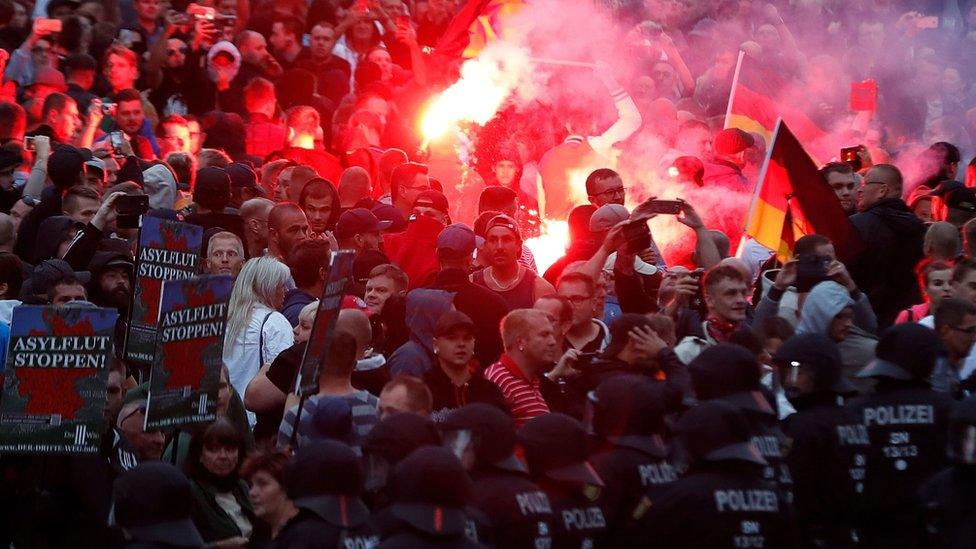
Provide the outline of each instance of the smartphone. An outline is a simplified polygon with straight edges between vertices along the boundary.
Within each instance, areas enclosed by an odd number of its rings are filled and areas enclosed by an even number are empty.
[[[118,105],[114,103],[102,103],[102,111],[103,115],[108,116],[115,116],[116,110]]]
[[[855,172],[859,172],[863,167],[861,158],[859,154],[864,148],[862,144],[857,146],[841,148],[840,155],[841,162],[850,165]]]
[[[123,148],[124,138],[120,131],[114,131],[110,133],[110,141],[113,151],[116,156],[120,156],[124,155]]]
[[[213,7],[199,5],[195,3],[190,3],[186,9],[186,13],[196,19],[210,20],[211,21],[215,19],[216,15],[216,9]]]
[[[60,19],[44,18],[37,18],[33,24],[33,28],[36,33],[41,34],[58,33],[62,31],[62,22]]]
[[[639,220],[625,224],[623,230],[627,243],[627,252],[636,254],[649,248],[651,244],[651,239],[650,230],[645,220]]]
[[[577,360],[573,368],[579,370],[584,370],[590,367],[592,361],[600,354],[597,352],[585,352],[580,354],[579,352]]]
[[[24,149],[28,151],[34,151],[35,149],[34,140],[34,136],[24,136]]]
[[[817,283],[828,280],[827,271],[829,266],[832,261],[831,257],[816,255],[808,255],[797,256],[797,273],[795,285],[797,292],[802,293],[809,292]]]
[[[699,268],[687,274],[695,281],[695,294],[688,303],[688,308],[694,311],[698,311],[703,314],[706,314],[705,301],[705,287],[702,283],[702,279],[705,275],[705,269]]]
[[[117,214],[117,227],[121,229],[131,229],[138,228],[140,216],[146,214],[149,210],[149,195],[143,195],[127,194],[116,199],[115,203],[115,207]]]
[[[679,200],[653,200],[650,204],[650,212],[655,214],[676,215],[680,213],[683,206],[683,202]]]

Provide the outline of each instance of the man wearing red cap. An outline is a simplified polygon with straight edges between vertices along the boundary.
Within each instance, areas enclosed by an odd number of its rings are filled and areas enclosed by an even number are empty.
[[[750,182],[743,174],[742,170],[746,163],[745,152],[755,144],[755,140],[749,133],[737,128],[727,128],[718,133],[714,141],[714,160],[705,164],[705,171],[703,180],[706,187],[714,187],[719,186],[737,190],[744,190],[750,186]]]

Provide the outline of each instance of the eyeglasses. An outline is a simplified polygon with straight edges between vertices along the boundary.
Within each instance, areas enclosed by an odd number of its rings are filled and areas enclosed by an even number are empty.
[[[593,299],[593,296],[565,296],[567,300],[571,302],[572,305],[577,306],[582,305],[589,301]]]
[[[596,196],[618,196],[616,195],[625,196],[625,191],[624,187],[618,187],[616,188],[610,189],[597,193],[596,192]]]
[[[881,185],[887,185],[887,182],[881,181],[865,181],[862,186],[876,185],[874,184]]]

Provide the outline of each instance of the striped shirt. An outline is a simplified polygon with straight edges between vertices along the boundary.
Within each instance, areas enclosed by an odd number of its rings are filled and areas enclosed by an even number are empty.
[[[497,362],[484,371],[484,377],[498,386],[508,402],[516,428],[520,427],[533,418],[550,412],[549,408],[540,391],[540,383],[537,378],[530,381],[518,366],[507,354],[503,354]]]
[[[378,398],[367,391],[356,390],[351,393],[338,397],[347,401],[352,411],[352,421],[355,437],[354,444],[350,445],[357,455],[361,455],[361,445],[366,436],[379,420],[378,411]],[[311,441],[309,434],[311,419],[315,412],[318,400],[325,397],[320,395],[313,395],[305,400],[297,442],[299,447]],[[291,442],[298,406],[294,406],[286,412],[280,427],[277,440],[278,448],[284,448]]]

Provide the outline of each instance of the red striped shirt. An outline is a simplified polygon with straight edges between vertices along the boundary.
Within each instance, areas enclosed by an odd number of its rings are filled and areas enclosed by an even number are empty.
[[[484,377],[497,385],[505,397],[509,405],[516,428],[520,427],[533,418],[550,412],[549,408],[540,391],[539,379],[529,380],[515,362],[508,355],[503,354],[497,362],[485,370]]]

